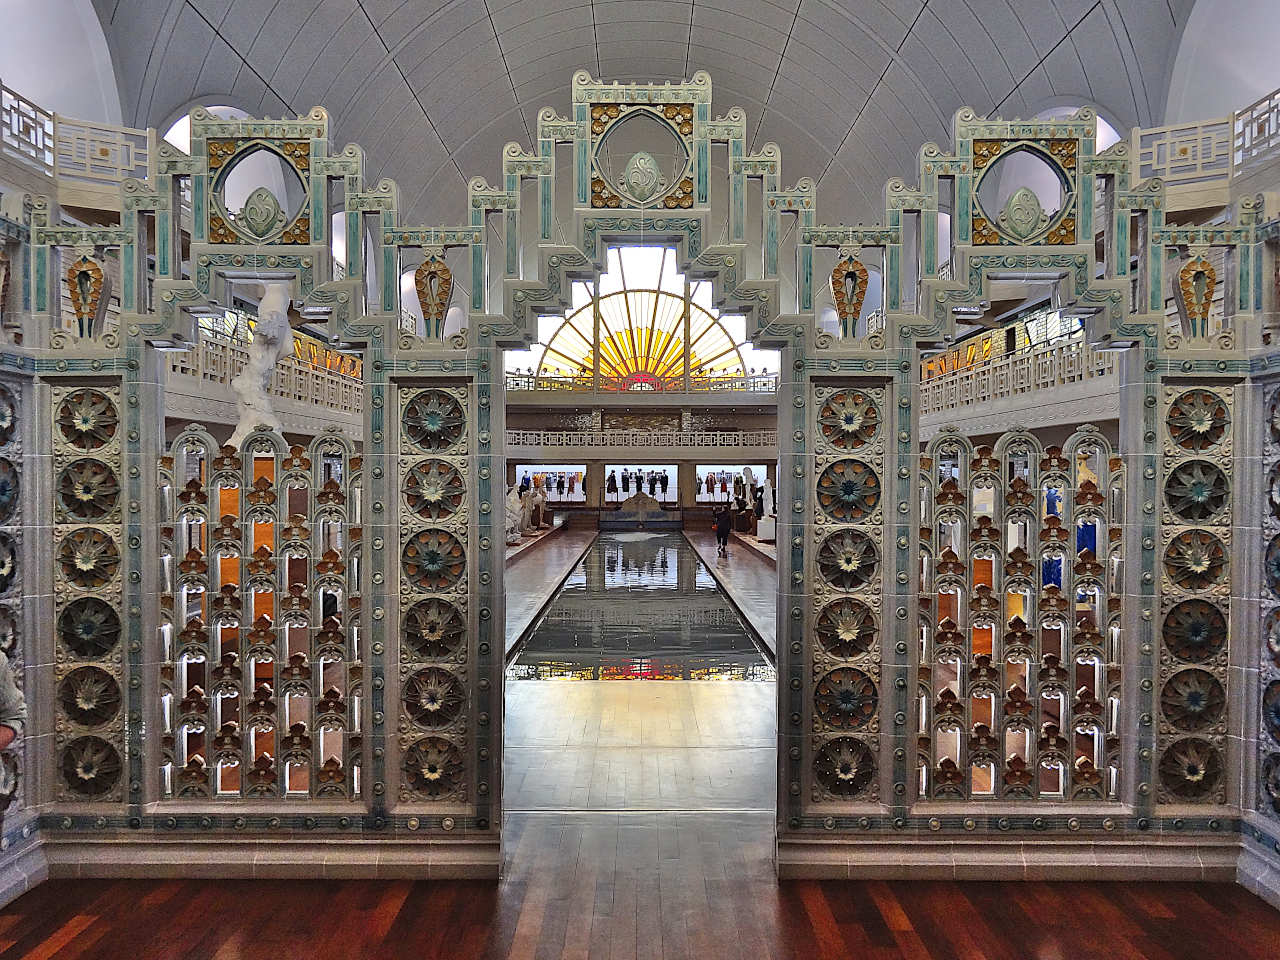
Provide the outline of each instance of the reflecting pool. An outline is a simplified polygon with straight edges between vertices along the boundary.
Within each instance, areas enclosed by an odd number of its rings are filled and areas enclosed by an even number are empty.
[[[508,679],[661,680],[709,680],[774,681],[777,676],[732,605],[681,533],[600,533],[521,646],[507,671]]]

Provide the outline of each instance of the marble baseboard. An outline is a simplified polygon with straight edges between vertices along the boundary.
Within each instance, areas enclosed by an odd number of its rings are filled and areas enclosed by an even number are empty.
[[[46,840],[43,846],[48,878],[189,878],[294,879],[317,878],[344,879],[498,879],[500,869],[500,849],[497,841],[411,842],[318,840],[312,841],[241,841],[224,839],[144,840],[120,837],[99,839]]]
[[[1239,855],[1236,880],[1242,886],[1276,908],[1280,910],[1280,855],[1267,856],[1265,851],[1245,840]]]
[[[1187,838],[1176,841],[1124,840],[1090,842],[1065,839],[1039,842],[950,840],[907,843],[866,839],[845,841],[786,839],[777,844],[777,872],[780,879],[1065,880],[1127,880],[1134,881],[1185,880],[1224,882],[1236,881],[1240,849],[1239,836],[1216,838]]]
[[[6,905],[40,884],[51,876],[43,844],[37,841],[15,853],[0,858],[0,908]]]

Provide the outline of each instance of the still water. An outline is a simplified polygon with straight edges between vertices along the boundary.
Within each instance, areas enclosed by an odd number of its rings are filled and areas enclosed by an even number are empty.
[[[611,679],[775,681],[776,674],[712,576],[681,533],[600,533],[537,623],[506,672],[509,679]]]

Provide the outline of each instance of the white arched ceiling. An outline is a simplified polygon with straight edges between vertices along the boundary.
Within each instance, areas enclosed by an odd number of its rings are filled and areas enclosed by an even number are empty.
[[[783,147],[785,182],[807,175],[819,181],[821,216],[830,222],[873,222],[882,218],[883,184],[892,175],[914,181],[917,151],[925,141],[948,142],[952,114],[964,104],[989,114],[1028,116],[1059,96],[1086,97],[1123,126],[1158,122],[1167,87],[1168,65],[1189,0],[440,0],[94,0],[115,56],[127,124],[163,124],[181,105],[197,100],[233,102],[270,116],[304,113],[316,103],[329,109],[338,143],[357,142],[367,150],[371,178],[392,177],[399,183],[405,222],[458,222],[464,214],[466,180],[478,174],[496,183],[501,148],[509,139],[529,144],[538,109],[548,104],[567,114],[571,71],[581,67],[606,80],[674,81],[703,68],[713,76],[717,114],[739,104],[748,112],[752,148],[773,139]]]
[[[1280,42],[1280,7],[1275,0],[1196,0],[1174,57],[1165,123],[1201,121],[1221,117],[1250,104],[1280,87],[1280,63],[1275,55]]]
[[[0,6],[0,81],[44,109],[78,119],[115,124],[121,123],[121,102],[105,34],[91,0],[5,0]]]

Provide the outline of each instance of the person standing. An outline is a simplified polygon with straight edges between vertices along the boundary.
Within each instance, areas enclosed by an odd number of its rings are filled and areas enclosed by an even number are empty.
[[[732,526],[732,518],[727,504],[719,510],[715,516],[715,529],[717,541],[717,554],[721,557],[727,557],[727,547]]]

